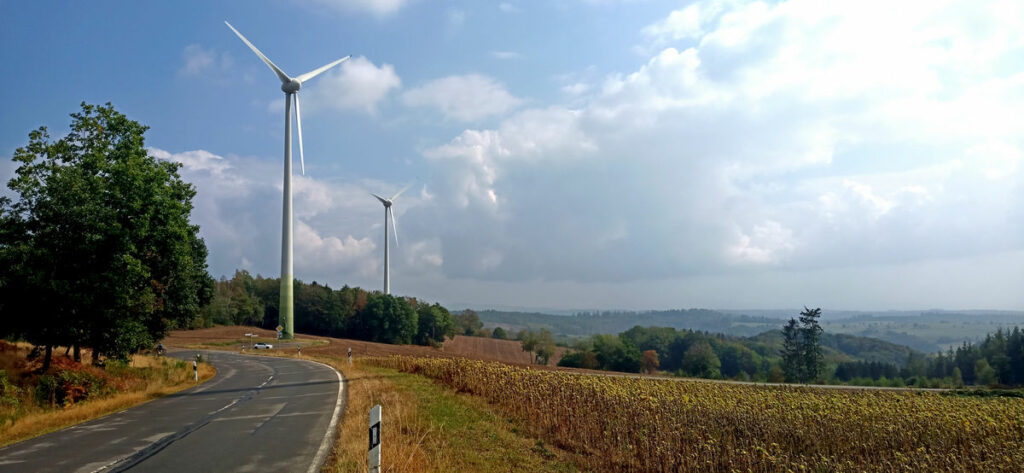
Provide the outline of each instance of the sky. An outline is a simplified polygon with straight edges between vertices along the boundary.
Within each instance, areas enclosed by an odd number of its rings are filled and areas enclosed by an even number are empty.
[[[0,100],[0,180],[7,182],[16,168],[9,158],[40,125],[59,138],[81,102],[106,103],[149,127],[145,143],[154,157],[182,163],[180,174],[198,190],[192,218],[209,248],[210,274],[231,276],[237,268],[276,278],[280,272],[284,97],[277,77],[223,24],[226,19],[292,77],[351,54],[352,59],[304,84],[300,94],[306,173],[294,173],[294,273],[302,281],[380,289],[383,284],[384,209],[369,193],[389,196],[411,183],[395,204],[399,245],[391,244],[391,291],[460,308],[469,306],[561,309],[790,308],[805,306],[853,310],[1024,309],[1024,4],[1018,1],[791,1],[517,0],[292,0],[204,2],[0,2]]]

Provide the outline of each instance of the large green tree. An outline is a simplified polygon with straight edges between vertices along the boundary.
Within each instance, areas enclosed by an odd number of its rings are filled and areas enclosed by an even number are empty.
[[[52,346],[60,345],[92,347],[94,360],[104,355],[123,359],[138,350],[153,345],[170,327],[187,325],[212,295],[213,282],[207,272],[205,243],[198,237],[198,227],[189,222],[195,190],[178,175],[180,164],[158,160],[147,153],[144,142],[146,127],[116,111],[111,105],[95,106],[83,103],[81,112],[73,113],[70,134],[53,141],[44,126],[30,133],[28,145],[16,150],[13,158],[18,164],[15,177],[7,184],[17,197],[0,201],[0,222],[4,228],[0,242],[0,300],[1,330],[47,348],[46,366]]]

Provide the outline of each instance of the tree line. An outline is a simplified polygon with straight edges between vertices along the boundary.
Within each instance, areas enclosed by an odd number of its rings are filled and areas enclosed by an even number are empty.
[[[469,311],[454,315],[438,303],[430,303],[407,297],[399,297],[345,285],[337,290],[316,282],[308,283],[295,279],[294,284],[294,318],[296,332],[396,344],[414,344],[438,346],[447,338],[460,334],[473,334],[483,326],[475,312]],[[223,278],[215,283],[212,300],[201,309],[195,325],[200,328],[218,325],[252,325],[271,329],[277,326],[279,319],[279,279],[252,275],[244,270],[237,270],[231,279]]]
[[[978,344],[965,343],[957,348],[929,356],[912,350],[901,351],[903,358],[898,362],[876,360],[880,344],[875,340],[839,334],[825,334],[817,323],[821,309],[805,309],[798,317],[790,319],[780,330],[751,337],[738,337],[665,327],[634,327],[617,335],[595,335],[573,342],[572,350],[559,361],[560,366],[628,372],[663,372],[688,377],[776,382],[932,387],[957,387],[967,385],[1024,386],[1024,332],[1019,328],[997,330]],[[851,359],[864,355],[867,359]]]

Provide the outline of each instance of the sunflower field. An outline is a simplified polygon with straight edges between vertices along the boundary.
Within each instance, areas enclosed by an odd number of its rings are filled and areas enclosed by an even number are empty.
[[[504,415],[528,427],[534,435],[576,455],[580,466],[590,471],[626,472],[852,472],[885,471],[972,472],[1024,472],[1024,399],[947,396],[937,392],[828,389],[793,386],[770,386],[583,374],[539,369],[463,359],[394,356],[362,359],[363,363],[428,376],[459,391],[483,397]]]

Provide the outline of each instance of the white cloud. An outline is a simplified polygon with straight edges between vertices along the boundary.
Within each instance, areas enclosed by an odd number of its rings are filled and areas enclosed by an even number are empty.
[[[1009,215],[1022,216],[1020,163],[1024,144],[1023,92],[1024,15],[1011,14],[1021,8],[1010,2],[983,8],[957,2],[928,3],[894,10],[882,4],[852,5],[795,0],[777,3],[700,1],[685,7],[642,30],[652,56],[635,70],[609,74],[600,82],[567,75],[558,82],[574,105],[522,110],[492,128],[464,130],[448,143],[423,151],[434,166],[438,202],[453,205],[444,218],[455,228],[474,227],[472,238],[450,230],[440,238],[445,272],[448,276],[503,280],[625,281],[732,272],[755,266],[793,270],[917,262],[1022,250],[1024,227]]]
[[[394,89],[401,88],[401,80],[391,64],[383,64],[378,67],[365,57],[359,56],[346,61],[335,71],[330,71],[319,77],[310,86],[308,91],[300,92],[305,110],[316,110],[325,109],[362,111],[372,115],[376,114],[378,105]]]
[[[566,94],[575,96],[584,94],[591,90],[591,85],[586,83],[581,82],[578,82],[563,86],[561,90]]]
[[[357,239],[350,235],[342,238],[331,236],[322,237],[315,229],[301,220],[296,220],[294,234],[295,264],[302,266],[309,272],[318,272],[325,271],[354,273],[365,278],[371,278],[377,275],[377,262],[374,257],[376,246],[369,237]]]
[[[522,101],[510,94],[503,84],[489,77],[476,74],[443,77],[427,83],[419,87],[409,90],[403,94],[403,102],[409,106],[430,106],[438,108],[447,118],[463,121],[472,121],[490,116],[502,114],[518,106]]]
[[[200,226],[200,233],[210,249],[211,273],[230,275],[234,268],[246,268],[253,272],[273,276],[279,274],[281,223],[281,189],[279,160],[232,156],[220,156],[203,149],[174,153],[156,148],[148,148],[149,153],[159,159],[182,163],[181,176],[196,187],[192,220]],[[391,185],[378,182],[331,182],[297,174],[293,177],[294,253],[295,274],[299,279],[374,287],[382,271],[382,254],[378,254],[379,205],[365,193],[367,188],[393,190]],[[419,251],[410,264],[421,274],[428,272],[436,260],[436,252],[427,244],[415,246]],[[404,195],[396,213],[416,208],[423,199],[415,195]],[[409,229],[409,236],[419,235],[419,226],[413,222]],[[401,262],[392,261],[393,268],[405,269]]]
[[[342,13],[366,12],[378,16],[386,16],[396,12],[410,2],[410,0],[299,0],[308,5],[319,7]]]
[[[466,17],[466,12],[463,10],[454,8],[447,11],[447,20],[449,28],[456,28],[461,27],[465,23]]]
[[[509,2],[501,2],[498,9],[504,13],[517,13],[521,11],[521,9],[513,4]]]
[[[181,76],[191,76],[195,77],[206,76],[218,77],[224,74],[230,69],[233,64],[231,57],[227,52],[219,54],[214,49],[206,49],[198,44],[190,44],[184,48],[182,55],[183,63],[177,72]]]
[[[492,51],[491,54],[493,58],[504,60],[514,59],[518,59],[522,58],[522,54],[517,52],[511,51]]]

